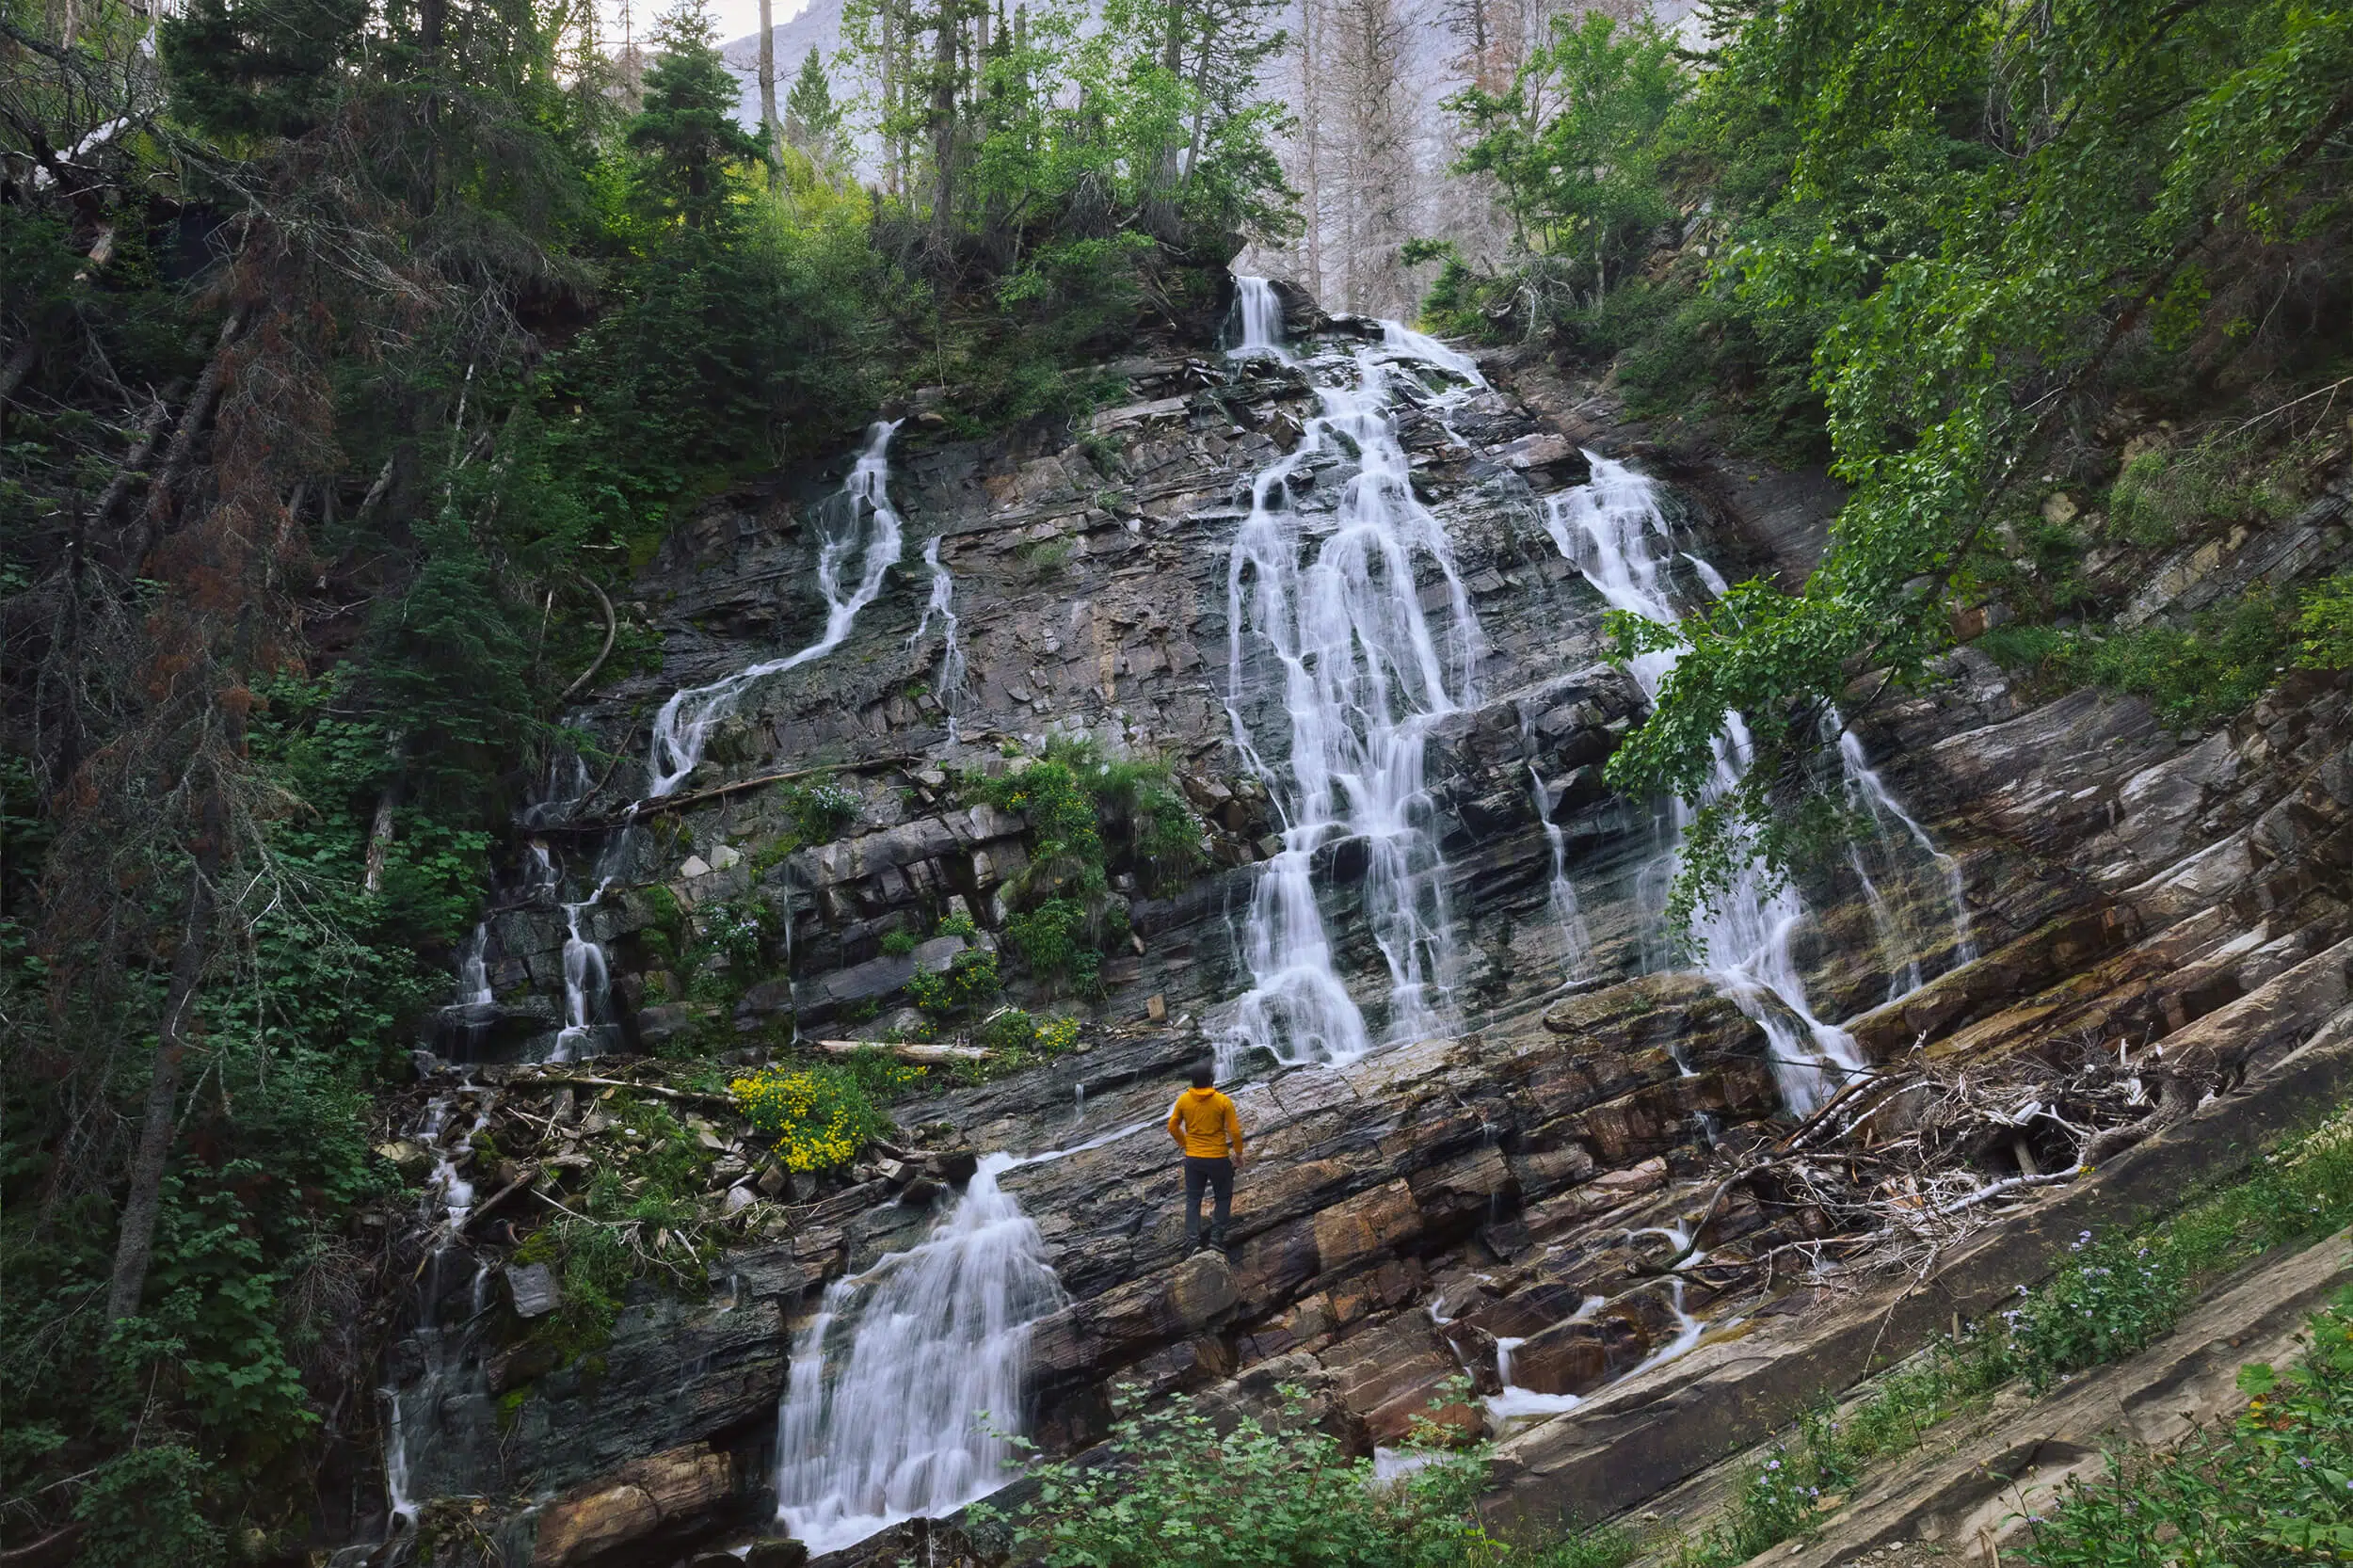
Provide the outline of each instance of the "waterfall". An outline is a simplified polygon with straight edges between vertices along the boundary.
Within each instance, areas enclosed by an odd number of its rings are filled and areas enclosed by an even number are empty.
[[[1237,748],[1269,786],[1282,818],[1281,848],[1257,874],[1241,945],[1252,982],[1216,1044],[1222,1072],[1230,1073],[1245,1051],[1264,1048],[1284,1063],[1353,1060],[1374,1043],[1364,1016],[1338,975],[1311,874],[1319,851],[1361,860],[1364,918],[1388,968],[1389,1040],[1418,1038],[1436,1031],[1449,968],[1449,914],[1424,778],[1424,739],[1431,721],[1473,700],[1480,632],[1442,525],[1416,497],[1390,414],[1395,359],[1468,366],[1449,350],[1396,328],[1393,347],[1356,353],[1349,384],[1318,387],[1321,412],[1309,421],[1297,448],[1254,478],[1250,514],[1237,534],[1228,567],[1229,708]],[[1287,732],[1255,739],[1241,715],[1250,669],[1271,660],[1280,669]],[[1292,494],[1295,475],[1354,460],[1331,513],[1301,511]],[[1433,568],[1448,614],[1442,633],[1424,612],[1419,573]]]
[[[1572,982],[1585,978],[1591,966],[1592,943],[1573,884],[1565,872],[1565,836],[1553,818],[1555,801],[1540,772],[1531,719],[1524,708],[1520,715],[1521,741],[1528,762],[1531,799],[1548,845],[1550,859],[1549,905],[1563,940],[1564,980]]]
[[[1962,875],[1956,857],[1939,849],[1928,832],[1903,807],[1870,766],[1855,733],[1841,726],[1837,741],[1846,788],[1850,802],[1863,808],[1883,841],[1890,840],[1886,825],[1891,818],[1942,872],[1945,897],[1951,906],[1955,938],[1954,968],[1978,956],[1969,923]],[[1921,965],[1915,950],[1902,991],[1892,993],[1890,1000],[1922,984]],[[1863,875],[1870,897],[1878,901],[1878,892],[1864,871],[1858,846],[1850,851],[1858,875]],[[1875,917],[1897,922],[1875,906]]]
[[[486,921],[477,924],[460,954],[457,989],[454,1005],[462,1008],[479,1008],[490,1005],[495,999],[487,969],[488,925]]]
[[[610,1005],[607,957],[601,945],[584,936],[581,928],[582,912],[594,904],[604,889],[601,885],[588,901],[563,904],[568,932],[563,952],[566,1023],[556,1037],[550,1060],[560,1063],[597,1053],[600,1043],[598,1037]]]
[[[953,577],[938,558],[941,537],[936,535],[925,543],[922,558],[931,574],[929,598],[907,645],[911,650],[919,644],[935,615],[942,621],[944,645],[937,685],[937,696],[948,719],[948,738],[952,744],[959,740],[956,711],[968,669],[959,638],[959,618],[952,607]]]
[[[1031,1325],[1064,1303],[1037,1227],[997,1182],[1016,1159],[999,1152],[984,1158],[965,1192],[921,1243],[827,1287],[820,1310],[795,1340],[778,1417],[777,1516],[815,1555],[838,1550],[905,1518],[947,1515],[1016,1478],[1013,1448],[1002,1434],[1018,1423]]]
[[[434,1153],[437,1165],[426,1180],[421,1217],[430,1222],[437,1206],[442,1213],[434,1246],[421,1273],[423,1311],[410,1335],[420,1352],[421,1372],[406,1389],[396,1385],[380,1389],[386,1411],[384,1455],[386,1492],[394,1531],[417,1526],[421,1505],[411,1489],[420,1450],[429,1454],[443,1399],[456,1383],[478,1370],[469,1354],[472,1332],[487,1306],[489,1273],[487,1266],[476,1262],[464,1320],[451,1324],[440,1320],[443,1270],[457,1242],[476,1195],[473,1185],[456,1168],[457,1160],[489,1119],[487,1099],[453,1148],[442,1148],[454,1096],[434,1096],[408,1134]],[[479,1092],[468,1081],[460,1092]]]
[[[1809,1111],[1866,1063],[1848,1032],[1816,1016],[1793,955],[1791,938],[1805,911],[1796,889],[1785,881],[1772,888],[1761,861],[1752,858],[1708,908],[1695,916],[1690,935],[1710,981],[1766,1032],[1771,1068],[1785,1104],[1797,1114]],[[1545,521],[1557,546],[1613,607],[1666,625],[1678,619],[1675,604],[1659,567],[1676,552],[1650,478],[1589,453],[1591,482],[1546,499]],[[1742,717],[1730,712],[1713,744],[1713,776],[1704,793],[1711,801],[1737,785],[1753,758],[1753,745]],[[1628,666],[1638,684],[1654,703],[1680,651],[1668,649],[1640,655]],[[1679,799],[1671,805],[1670,841],[1650,873],[1654,887],[1672,875],[1692,808]],[[1723,580],[1712,570],[1701,573],[1712,592]]]
[[[888,445],[900,422],[877,422],[841,490],[818,510],[818,584],[828,611],[825,632],[815,642],[784,658],[756,664],[710,685],[679,690],[664,704],[654,720],[648,795],[657,799],[672,793],[698,765],[712,725],[731,713],[740,698],[760,680],[824,656],[846,639],[857,614],[880,593],[888,569],[901,559],[903,522],[888,498]],[[862,550],[859,576],[845,591],[844,568]]]
[[[1234,279],[1237,290],[1236,306],[1241,327],[1241,343],[1231,352],[1233,358],[1254,357],[1273,359],[1286,364],[1293,359],[1283,344],[1284,312],[1282,303],[1268,279],[1237,274]]]

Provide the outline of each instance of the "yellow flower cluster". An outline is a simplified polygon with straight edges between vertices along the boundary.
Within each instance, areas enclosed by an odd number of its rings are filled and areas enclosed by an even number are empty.
[[[849,1162],[863,1145],[860,1108],[839,1085],[808,1071],[781,1072],[774,1068],[733,1080],[728,1091],[760,1134],[773,1140],[774,1151],[788,1169],[798,1171],[828,1170]]]
[[[1058,1055],[1069,1049],[1076,1042],[1080,1032],[1079,1020],[1071,1017],[1051,1017],[1037,1027],[1035,1038],[1036,1048],[1050,1055]]]

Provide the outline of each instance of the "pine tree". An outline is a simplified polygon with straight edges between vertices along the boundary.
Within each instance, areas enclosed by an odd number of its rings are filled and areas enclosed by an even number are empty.
[[[834,103],[828,79],[815,46],[811,46],[788,93],[785,104],[784,125],[786,138],[829,177],[846,162],[842,109]]]
[[[644,105],[627,131],[627,146],[642,159],[634,183],[640,205],[651,216],[696,230],[728,226],[735,184],[730,164],[762,162],[765,152],[733,119],[740,89],[719,53],[708,0],[682,0],[655,29],[661,54],[646,73]]]
[[[193,0],[184,12],[162,22],[163,53],[171,80],[173,114],[216,135],[295,136],[318,124],[339,90],[341,68],[369,16],[367,0]]]

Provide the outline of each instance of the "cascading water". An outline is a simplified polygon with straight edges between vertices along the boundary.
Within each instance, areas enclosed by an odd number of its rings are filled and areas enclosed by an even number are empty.
[[[1538,766],[1536,743],[1530,715],[1523,709],[1520,727],[1523,752],[1528,760],[1531,800],[1547,840],[1550,857],[1549,905],[1562,936],[1564,981],[1574,982],[1587,977],[1591,967],[1592,942],[1573,884],[1566,873],[1565,835],[1553,819],[1554,800]]]
[[[482,1007],[491,1004],[494,998],[487,968],[487,953],[488,934],[487,922],[478,922],[461,953],[456,995],[454,1005],[460,1007]]]
[[[1313,882],[1318,855],[1360,858],[1364,918],[1389,970],[1387,1039],[1417,1038],[1436,1031],[1451,966],[1442,872],[1424,781],[1425,735],[1432,721],[1473,700],[1481,632],[1442,525],[1416,497],[1391,416],[1398,360],[1430,362],[1476,380],[1476,368],[1443,346],[1394,327],[1385,348],[1360,350],[1348,364],[1347,384],[1318,386],[1321,413],[1310,420],[1296,449],[1259,473],[1228,561],[1229,707],[1237,746],[1270,788],[1283,818],[1280,851],[1259,871],[1241,944],[1252,982],[1216,1042],[1222,1073],[1229,1074],[1246,1051],[1262,1048],[1284,1063],[1352,1061],[1372,1048],[1371,1030],[1338,975]],[[1288,733],[1254,738],[1242,716],[1254,669],[1279,678]],[[1295,477],[1353,459],[1356,467],[1329,513],[1302,511],[1293,493]],[[1447,607],[1442,629],[1424,611],[1419,575],[1432,568]]]
[[[1752,858],[1693,923],[1690,935],[1711,981],[1766,1032],[1773,1071],[1785,1104],[1802,1115],[1865,1064],[1850,1034],[1815,1016],[1792,952],[1792,936],[1805,911],[1796,889],[1785,880],[1773,887],[1760,861]],[[1665,625],[1677,620],[1676,603],[1659,569],[1676,552],[1652,480],[1625,466],[1589,454],[1590,483],[1546,499],[1544,520],[1557,546],[1613,607]],[[1737,785],[1753,758],[1753,745],[1741,716],[1730,712],[1713,744],[1713,774],[1703,799],[1715,800]],[[1657,901],[1675,871],[1682,834],[1691,821],[1691,808],[1679,799],[1671,805],[1670,841],[1644,879]],[[1653,702],[1681,652],[1672,648],[1641,654],[1627,665],[1641,689]],[[1723,579],[1688,554],[1711,592],[1721,592]]]
[[[1881,844],[1892,845],[1894,836],[1887,829],[1891,819],[1928,857],[1942,875],[1945,895],[1951,907],[1954,943],[1953,966],[1972,962],[1977,955],[1969,922],[1962,874],[1956,857],[1939,849],[1925,828],[1907,811],[1868,762],[1857,735],[1842,726],[1837,742],[1849,802],[1867,815]],[[1903,923],[1888,911],[1864,867],[1859,844],[1850,849],[1855,870],[1868,887],[1876,918],[1899,930]],[[1907,934],[1914,949],[1901,989],[1892,992],[1890,1000],[1918,986],[1924,981],[1917,951],[1928,944]]]
[[[386,1490],[394,1531],[416,1527],[421,1507],[411,1488],[420,1458],[426,1457],[435,1437],[443,1400],[468,1375],[479,1375],[475,1358],[469,1355],[471,1333],[485,1312],[489,1275],[486,1266],[475,1263],[462,1318],[443,1321],[445,1271],[452,1258],[465,1259],[468,1256],[458,1244],[474,1201],[474,1185],[457,1169],[473,1137],[489,1120],[487,1106],[445,1149],[455,1096],[441,1095],[430,1099],[418,1125],[406,1134],[434,1153],[436,1164],[425,1184],[422,1217],[431,1222],[436,1208],[441,1210],[432,1251],[418,1277],[422,1314],[408,1336],[416,1351],[416,1375],[406,1384],[381,1389],[386,1410],[384,1455]],[[468,1082],[457,1093],[475,1092]]]
[[[900,421],[876,423],[841,491],[819,510],[819,586],[828,610],[825,631],[817,641],[782,659],[758,663],[709,685],[678,691],[666,701],[654,721],[648,795],[657,799],[672,793],[699,764],[712,727],[732,712],[743,696],[760,680],[823,657],[845,640],[858,613],[879,594],[888,569],[900,560],[903,544],[902,520],[888,497],[888,445]],[[845,591],[842,574],[852,556],[862,552],[859,576]]]
[[[939,559],[940,536],[935,536],[925,543],[922,559],[930,573],[930,594],[914,632],[908,637],[907,646],[911,650],[919,644],[936,615],[942,622],[943,648],[936,694],[947,718],[948,737],[952,744],[959,740],[957,713],[967,671],[959,636],[959,618],[952,607],[953,576]]]
[[[840,1549],[905,1518],[945,1515],[1015,1480],[1014,1449],[1000,1433],[1018,1421],[1031,1326],[1065,1301],[1036,1226],[997,1182],[1016,1159],[1000,1152],[984,1158],[965,1192],[922,1243],[828,1287],[820,1310],[795,1341],[778,1422],[777,1516],[815,1555]]]
[[[1236,308],[1241,328],[1241,342],[1231,352],[1232,357],[1270,358],[1285,363],[1291,362],[1292,357],[1283,343],[1284,308],[1269,279],[1236,275]]]
[[[584,911],[595,905],[596,896],[585,902],[563,904],[568,932],[563,952],[566,1021],[554,1039],[550,1060],[562,1063],[599,1053],[604,1019],[609,1010],[609,976],[606,954],[601,945],[586,937],[580,927]]]

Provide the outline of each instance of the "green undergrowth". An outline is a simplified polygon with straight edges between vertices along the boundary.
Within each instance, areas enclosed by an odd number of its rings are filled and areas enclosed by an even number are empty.
[[[1202,825],[1176,786],[1168,764],[1153,758],[1110,758],[1086,737],[1049,740],[1042,757],[1003,776],[968,778],[965,786],[972,797],[1028,818],[1031,861],[1006,885],[1006,897],[1015,909],[1004,929],[1008,945],[1032,977],[1056,991],[1067,987],[1092,1000],[1105,991],[1101,969],[1109,951],[1129,934],[1126,901],[1112,892],[1110,878],[1115,870],[1132,874],[1141,888],[1155,890],[1179,885],[1203,866]]]
[[[2069,1259],[2039,1288],[2020,1285],[2015,1304],[1956,1336],[1942,1336],[1919,1355],[1874,1382],[1858,1401],[1816,1407],[1750,1466],[1731,1505],[1716,1522],[1684,1538],[1673,1558],[1677,1568],[1727,1568],[1782,1542],[1808,1534],[1875,1461],[1917,1449],[1940,1422],[1982,1405],[1993,1391],[2022,1380],[2037,1395],[2080,1372],[2125,1359],[2167,1334],[2205,1289],[2244,1264],[2274,1249],[2307,1244],[2353,1222],[2353,1111],[2340,1111],[2332,1119],[2263,1155],[2243,1179],[2152,1224],[2104,1239],[2085,1231],[2071,1244]]]
[[[2305,1364],[2281,1372],[2259,1364],[2241,1368],[2238,1386],[2252,1398],[2228,1428],[2202,1432],[2167,1456],[2112,1456],[2107,1476],[2073,1482],[2050,1515],[2029,1516],[2030,1541],[2020,1555],[2039,1568],[2134,1568],[2157,1562],[2198,1568],[2353,1560],[2353,1291],[2310,1320]]]
[[[561,1305],[531,1324],[525,1338],[559,1366],[592,1358],[607,1345],[632,1282],[650,1279],[673,1293],[698,1291],[717,1242],[703,1233],[698,1200],[707,1188],[712,1157],[665,1105],[616,1090],[596,1101],[596,1110],[623,1129],[620,1143],[599,1143],[610,1159],[591,1173],[583,1191],[560,1200],[564,1206],[518,1247],[514,1263],[549,1265],[559,1286]]]
[[[2256,593],[2196,616],[2186,628],[2157,624],[2112,633],[2016,622],[1988,631],[1977,644],[1987,655],[2042,693],[2091,685],[2145,698],[2166,725],[2176,729],[2201,729],[2230,718],[2251,705],[2297,663],[2300,616],[2295,596]]]
[[[1034,1460],[1035,1497],[1009,1514],[984,1503],[970,1512],[981,1530],[1009,1531],[1018,1555],[1054,1568],[1620,1568],[1641,1549],[1635,1533],[1615,1527],[1513,1544],[1486,1532],[1477,1507],[1489,1480],[1486,1451],[1433,1447],[1438,1432],[1422,1430],[1426,1464],[1388,1482],[1376,1480],[1371,1460],[1348,1458],[1337,1440],[1319,1428],[1305,1391],[1286,1384],[1278,1412],[1226,1420],[1182,1397],[1154,1410],[1138,1410],[1128,1389],[1108,1442],[1086,1460]]]

